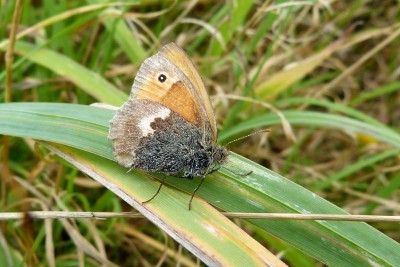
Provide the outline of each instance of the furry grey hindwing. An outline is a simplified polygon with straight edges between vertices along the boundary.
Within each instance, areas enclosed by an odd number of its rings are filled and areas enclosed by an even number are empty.
[[[152,133],[153,131],[150,125],[154,120],[156,118],[167,118],[170,114],[170,110],[167,108],[155,102],[144,100],[137,100],[129,99],[117,112],[113,119],[110,122],[110,129],[108,138],[113,140],[114,152],[115,157],[118,163],[128,168],[131,168],[135,159],[135,154],[141,138],[145,137]]]
[[[173,175],[180,174],[184,177],[193,178],[191,177],[205,175],[209,170],[210,165],[214,163],[211,131],[203,131],[187,121],[177,113],[156,102],[148,100],[134,100],[130,99],[122,107],[111,122],[109,138],[114,140],[114,153],[117,161],[125,167],[139,169],[148,172],[160,172]]]

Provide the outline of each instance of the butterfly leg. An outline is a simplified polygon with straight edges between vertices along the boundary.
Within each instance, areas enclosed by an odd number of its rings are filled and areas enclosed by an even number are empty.
[[[204,180],[206,175],[203,175],[200,182],[193,192],[188,206],[189,210],[191,210],[191,207],[192,201],[194,197],[194,196],[202,184]]]
[[[159,187],[155,194],[149,199],[145,201],[142,202],[142,204],[148,203],[149,202],[155,198],[159,193],[166,179],[167,175],[164,175],[164,177],[161,182]]]

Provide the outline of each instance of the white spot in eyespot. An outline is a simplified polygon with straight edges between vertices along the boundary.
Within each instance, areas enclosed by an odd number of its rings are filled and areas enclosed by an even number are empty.
[[[170,110],[166,108],[161,108],[156,112],[146,117],[142,118],[142,119],[139,124],[140,130],[141,128],[142,134],[143,136],[147,136],[150,134],[154,133],[154,131],[151,127],[151,123],[157,118],[165,119],[166,118],[170,115]]]

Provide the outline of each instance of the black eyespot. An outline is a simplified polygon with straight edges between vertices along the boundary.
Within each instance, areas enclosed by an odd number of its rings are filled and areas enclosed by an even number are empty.
[[[164,83],[167,79],[166,75],[162,74],[160,74],[158,78],[159,82],[163,83],[163,81]]]

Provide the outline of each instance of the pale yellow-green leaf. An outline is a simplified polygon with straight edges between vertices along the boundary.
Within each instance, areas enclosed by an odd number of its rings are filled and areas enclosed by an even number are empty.
[[[310,57],[296,63],[292,63],[290,67],[275,74],[269,77],[259,77],[258,85],[255,87],[254,91],[258,99],[263,99],[269,101],[273,100],[278,94],[300,80],[312,71],[318,66],[340,47],[340,43],[338,42],[327,47],[318,53],[317,53]]]
[[[143,175],[139,175],[134,171],[129,173],[116,163],[101,157],[74,148],[55,144],[46,144],[48,148],[64,159],[102,184],[144,215],[207,264],[211,266],[287,266],[241,229],[203,200],[195,198],[192,205],[193,210],[188,210],[188,203],[190,196],[180,191],[165,187],[161,191],[159,196],[149,203],[141,204],[157,191],[160,182]]]

